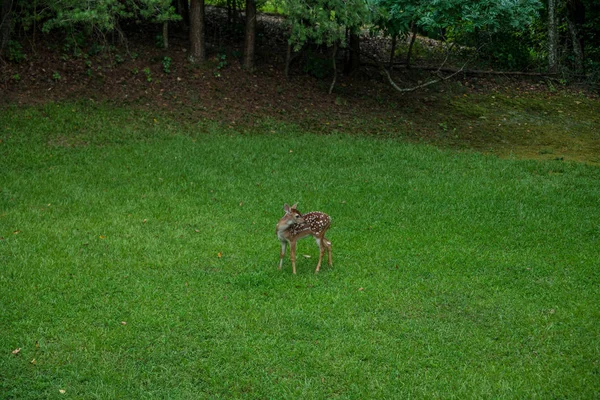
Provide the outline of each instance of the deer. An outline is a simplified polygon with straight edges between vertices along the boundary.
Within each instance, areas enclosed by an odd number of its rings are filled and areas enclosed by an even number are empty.
[[[297,208],[297,203],[290,207],[286,202],[284,206],[285,215],[278,221],[276,228],[276,234],[281,243],[279,270],[282,270],[283,260],[288,242],[290,247],[290,256],[292,264],[293,274],[296,274],[296,240],[309,236],[313,236],[320,249],[319,261],[316,267],[315,273],[319,272],[325,250],[327,249],[328,253],[328,263],[332,267],[332,255],[331,242],[324,235],[329,228],[331,223],[331,218],[327,214],[320,212],[310,212],[303,215]]]

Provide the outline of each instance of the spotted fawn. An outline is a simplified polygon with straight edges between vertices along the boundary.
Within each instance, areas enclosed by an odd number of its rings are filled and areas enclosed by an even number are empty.
[[[318,273],[320,269],[323,256],[326,248],[328,252],[328,263],[332,266],[332,255],[331,242],[325,238],[325,234],[330,226],[331,220],[327,214],[320,212],[310,212],[303,215],[297,208],[297,203],[290,207],[287,203],[284,206],[285,215],[278,221],[276,228],[276,233],[281,243],[281,247],[279,269],[282,269],[283,260],[288,242],[290,246],[293,273],[296,274],[296,268],[295,264],[296,258],[296,241],[310,235],[314,237],[320,249],[319,260],[315,272]]]

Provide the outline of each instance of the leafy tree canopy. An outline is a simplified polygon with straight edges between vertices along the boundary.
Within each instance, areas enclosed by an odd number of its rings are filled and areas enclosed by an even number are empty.
[[[39,9],[45,8],[45,13],[50,16],[43,25],[43,30],[47,32],[57,28],[70,28],[74,26],[83,26],[103,31],[110,31],[116,28],[118,20],[134,18],[159,23],[167,21],[176,21],[182,18],[176,14],[171,0],[62,0],[54,1],[39,2],[35,4],[27,2],[23,3],[23,7],[31,9],[35,7]],[[30,16],[35,17],[36,13],[32,12]]]
[[[541,6],[541,0],[404,0],[372,0],[378,11],[376,26],[387,34],[394,35],[408,32],[412,22],[425,31],[434,32],[444,29],[451,29],[469,32],[479,29],[497,30],[506,27],[518,29],[531,24],[535,18]]]
[[[339,42],[344,46],[346,39],[346,29],[356,31],[370,22],[371,14],[368,1],[362,0],[283,0],[282,8],[287,15],[290,26],[290,43],[297,49],[309,40],[330,46],[334,43]]]

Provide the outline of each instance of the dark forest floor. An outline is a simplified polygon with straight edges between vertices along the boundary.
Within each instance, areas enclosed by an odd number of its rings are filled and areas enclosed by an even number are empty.
[[[84,43],[79,52],[66,45],[64,38],[40,37],[33,46],[30,41],[22,41],[26,59],[19,63],[0,61],[0,107],[35,105],[51,102],[91,100],[147,109],[155,114],[165,113],[183,121],[207,119],[241,130],[267,131],[272,121],[294,124],[310,132],[377,135],[420,141],[442,146],[522,158],[570,160],[600,165],[600,102],[596,95],[556,84],[539,77],[518,78],[503,76],[471,76],[463,74],[445,82],[405,94],[396,92],[375,68],[366,67],[355,73],[339,76],[333,93],[329,96],[330,77],[319,79],[303,71],[302,57],[297,58],[287,79],[284,75],[285,43],[277,24],[265,18],[260,27],[256,67],[252,73],[241,69],[241,31],[226,32],[222,23],[209,25],[207,32],[209,61],[201,65],[193,65],[187,61],[189,43],[184,31],[171,34],[169,49],[157,48],[153,31],[130,30],[127,34],[127,45],[119,44],[117,38],[104,38],[104,43],[111,44],[109,51],[96,52],[94,44]],[[394,78],[403,86],[410,87],[431,79],[431,75],[421,71],[398,69]]]

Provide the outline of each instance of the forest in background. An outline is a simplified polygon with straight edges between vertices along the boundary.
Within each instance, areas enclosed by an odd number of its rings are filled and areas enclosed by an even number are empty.
[[[352,73],[365,64],[375,64],[393,87],[400,91],[409,91],[450,77],[469,68],[476,71],[492,69],[509,73],[542,74],[556,79],[563,83],[578,82],[595,89],[600,79],[600,3],[593,0],[507,0],[503,1],[479,0],[424,1],[420,0],[307,0],[299,1],[277,0],[218,0],[214,1],[194,0],[79,0],[49,1],[2,0],[0,35],[0,46],[3,63],[19,63],[28,59],[42,40],[50,37],[61,42],[61,50],[72,57],[114,51],[115,47],[126,46],[132,32],[148,32],[147,40],[162,48],[169,48],[169,38],[182,34],[189,40],[187,58],[190,63],[204,63],[214,50],[207,39],[207,26],[215,14],[206,12],[207,6],[220,6],[226,18],[217,22],[219,30],[238,40],[239,51],[234,53],[244,69],[254,71],[256,67],[256,50],[272,33],[258,29],[258,13],[270,12],[280,16],[287,48],[285,66],[286,77],[291,63],[300,62],[303,71],[322,77],[331,76],[330,93],[338,75]],[[405,88],[389,72],[393,69],[414,67],[414,45],[417,36],[435,40],[445,52],[431,69],[431,79]],[[373,37],[389,40],[384,52],[365,52],[360,42]],[[408,43],[402,49],[399,43]],[[453,50],[454,58],[448,56]]]

